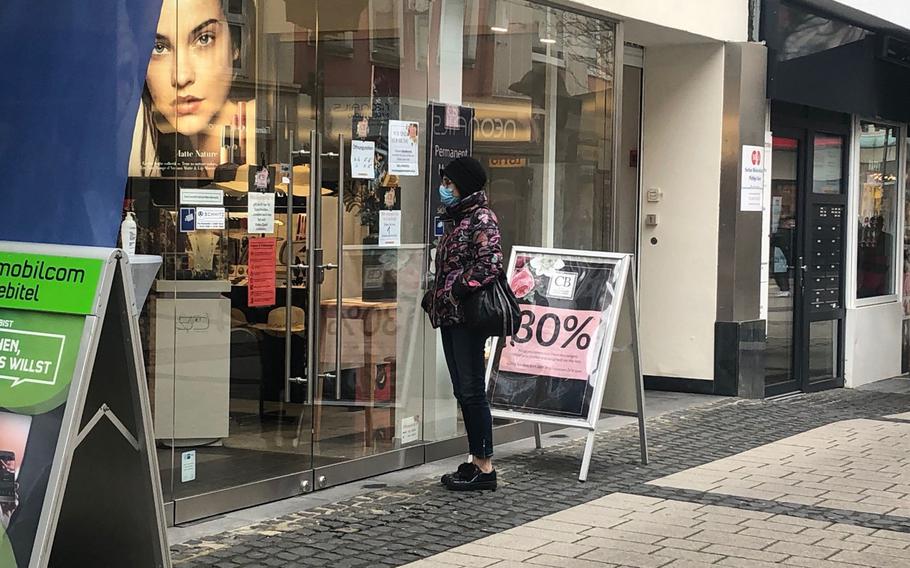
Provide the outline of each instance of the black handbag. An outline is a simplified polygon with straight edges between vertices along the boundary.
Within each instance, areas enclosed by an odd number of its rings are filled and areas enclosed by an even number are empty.
[[[488,337],[508,337],[514,335],[519,329],[521,318],[521,312],[517,300],[503,273],[498,278],[486,286],[468,296],[464,301],[465,324]]]

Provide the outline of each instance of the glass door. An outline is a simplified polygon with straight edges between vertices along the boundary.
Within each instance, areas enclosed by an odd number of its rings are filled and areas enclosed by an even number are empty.
[[[335,2],[319,2],[314,143],[320,157],[316,173],[322,192],[313,203],[313,245],[309,259],[312,285],[310,319],[315,335],[310,338],[311,376],[315,376],[313,445],[317,489],[421,462],[424,360],[424,316],[420,306],[422,281],[427,263],[424,231],[427,184],[436,181],[426,170],[429,24],[440,3],[406,3],[389,0],[344,0],[344,10]]]
[[[295,21],[283,3],[248,0],[164,0],[143,98],[142,131],[149,143],[135,152],[148,176],[169,177],[175,185],[170,202],[151,195],[152,218],[158,222],[167,250],[166,269],[156,283],[150,309],[149,340],[150,380],[159,446],[174,452],[170,478],[176,523],[313,490],[313,404],[316,386],[308,344],[318,333],[312,321],[314,280],[321,278],[312,260],[317,253],[320,193],[318,179],[317,115],[315,2],[296,3],[309,16]]]
[[[819,390],[843,385],[842,350],[844,307],[844,234],[846,206],[846,135],[806,129],[775,128],[772,148],[771,227],[769,305],[766,357],[766,395],[771,396],[790,392]]]

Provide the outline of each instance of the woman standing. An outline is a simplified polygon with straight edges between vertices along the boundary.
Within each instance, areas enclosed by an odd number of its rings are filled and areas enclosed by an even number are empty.
[[[493,465],[492,420],[489,403],[486,397],[484,351],[487,337],[472,327],[472,322],[465,320],[463,302],[469,295],[494,282],[503,271],[498,219],[489,207],[484,187],[488,178],[481,164],[471,157],[462,157],[450,162],[443,170],[439,193],[446,210],[447,229],[438,246],[435,262],[435,282],[424,297],[423,304],[434,328],[441,328],[443,347],[453,386],[454,395],[460,405],[468,437],[472,461],[461,465],[456,472],[443,476],[442,482],[448,489],[460,491],[497,489],[497,476]]]

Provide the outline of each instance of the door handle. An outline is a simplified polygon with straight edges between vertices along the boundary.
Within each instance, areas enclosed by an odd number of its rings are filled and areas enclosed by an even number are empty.
[[[319,265],[319,268],[323,270],[335,270],[339,269],[337,264],[327,263],[329,264],[325,264]]]

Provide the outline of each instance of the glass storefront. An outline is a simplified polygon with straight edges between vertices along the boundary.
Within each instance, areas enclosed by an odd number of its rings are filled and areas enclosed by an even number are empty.
[[[859,138],[859,157],[858,186],[860,190],[858,212],[857,261],[857,299],[863,299],[896,294],[894,279],[895,258],[897,253],[896,239],[899,216],[898,195],[899,156],[899,127],[862,121],[860,125]]]
[[[540,245],[607,250],[611,228],[615,34],[612,22],[519,0],[336,0],[329,2],[290,0],[164,0],[134,137],[125,208],[138,224],[137,253],[162,255],[164,261],[141,320],[165,500],[177,502],[283,479],[320,486],[321,468],[350,464],[348,480],[413,463],[388,459],[372,469],[361,458],[395,454],[458,436],[463,431],[436,340],[419,306],[431,259],[435,228],[432,195],[439,181],[430,140],[461,139],[488,169],[490,199],[502,222],[504,245]],[[284,494],[253,491],[224,508],[291,494],[285,485]],[[196,511],[218,512],[218,505]]]

